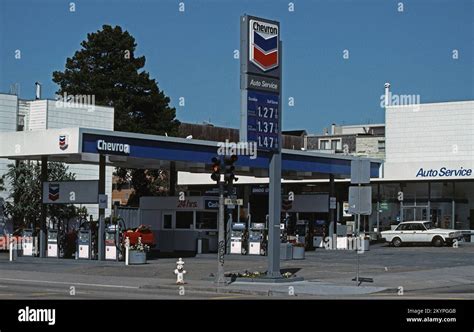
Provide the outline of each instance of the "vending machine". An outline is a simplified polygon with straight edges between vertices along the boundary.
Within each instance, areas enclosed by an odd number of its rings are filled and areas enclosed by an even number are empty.
[[[57,258],[59,257],[58,238],[58,230],[50,229],[48,230],[47,239],[47,246],[48,244],[47,251],[47,257],[52,257]]]
[[[118,235],[119,233],[114,229],[116,228],[111,228],[105,231],[105,259],[108,260],[113,260],[117,261],[119,257],[118,252],[118,246],[119,242],[118,239]]]
[[[242,254],[242,255],[246,254],[245,237],[246,230],[246,226],[245,223],[232,223],[231,230],[231,242],[230,253],[233,254]]]
[[[23,256],[34,256],[34,245],[33,230],[31,229],[24,229],[22,233],[22,251]]]
[[[77,245],[77,258],[80,259],[91,259],[92,255],[92,235],[90,230],[79,230],[78,234]]]
[[[249,246],[248,255],[266,255],[267,243],[267,230],[264,223],[252,223],[250,229],[248,243],[249,241]]]

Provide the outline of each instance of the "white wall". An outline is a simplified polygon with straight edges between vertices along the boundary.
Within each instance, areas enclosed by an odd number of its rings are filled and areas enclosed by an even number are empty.
[[[40,130],[48,128],[47,123],[47,100],[36,100],[34,101],[28,101],[26,105],[29,105],[29,116],[28,118],[29,122],[28,126],[28,130]],[[73,126],[68,126],[71,127]]]
[[[57,107],[56,101],[52,100],[47,100],[47,129],[57,128],[82,127],[95,129],[114,130],[114,109],[110,107],[94,106],[93,110],[87,107]],[[99,165],[91,165],[69,164],[69,170],[76,174],[76,180],[97,180],[99,177]],[[115,167],[106,167],[106,193],[109,199],[108,207],[112,207],[112,175]],[[87,208],[89,213],[97,217],[98,213],[98,208],[96,204],[84,204]],[[106,215],[110,214],[111,209],[106,209]]]
[[[5,132],[16,131],[17,125],[17,115],[18,99],[16,95],[0,94],[0,132]],[[5,159],[0,159],[0,178],[7,170],[7,165],[12,163],[12,161]],[[8,191],[0,191],[0,197],[6,199],[8,196]]]
[[[416,176],[420,169],[428,170],[433,169],[438,170],[442,167],[453,169],[468,168],[473,169],[471,176],[462,178],[474,178],[474,101],[439,103],[404,106],[391,106],[386,109],[386,161],[384,167],[384,177],[388,179],[422,179]],[[442,177],[438,175],[424,179],[445,178],[456,178],[456,176]]]

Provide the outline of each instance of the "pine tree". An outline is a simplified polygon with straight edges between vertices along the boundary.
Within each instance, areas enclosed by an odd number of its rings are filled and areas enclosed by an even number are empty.
[[[57,93],[61,95],[94,95],[96,104],[114,107],[115,113],[114,130],[132,132],[161,135],[178,136],[179,121],[175,117],[177,111],[169,106],[170,99],[159,88],[155,79],[150,78],[149,73],[143,70],[145,63],[145,57],[135,55],[136,45],[135,38],[118,26],[103,25],[102,30],[87,35],[87,39],[81,42],[82,48],[74,53],[74,57],[66,59],[66,69],[62,72],[56,70],[53,74],[53,81],[58,84],[60,88]],[[140,196],[157,194],[156,189],[156,181],[160,181],[159,177],[153,176],[156,172],[143,170],[128,170],[118,168],[116,174],[119,178],[119,185],[130,180],[135,191],[134,198],[135,202]]]

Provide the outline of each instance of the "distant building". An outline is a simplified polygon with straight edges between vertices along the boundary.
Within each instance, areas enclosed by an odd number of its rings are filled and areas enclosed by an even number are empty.
[[[327,127],[322,134],[316,134],[306,135],[304,141],[304,148],[307,150],[315,150],[319,152],[336,153],[370,157],[383,159],[385,156],[385,124],[349,125],[340,125],[332,124],[330,131]]]

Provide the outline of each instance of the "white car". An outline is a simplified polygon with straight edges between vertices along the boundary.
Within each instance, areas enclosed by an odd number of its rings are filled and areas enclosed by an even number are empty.
[[[404,243],[430,243],[435,246],[439,247],[445,244],[452,245],[457,241],[462,241],[462,232],[451,229],[434,228],[432,222],[424,221],[407,221],[399,224],[396,229],[381,232],[381,237],[387,242],[396,247],[400,247]]]

